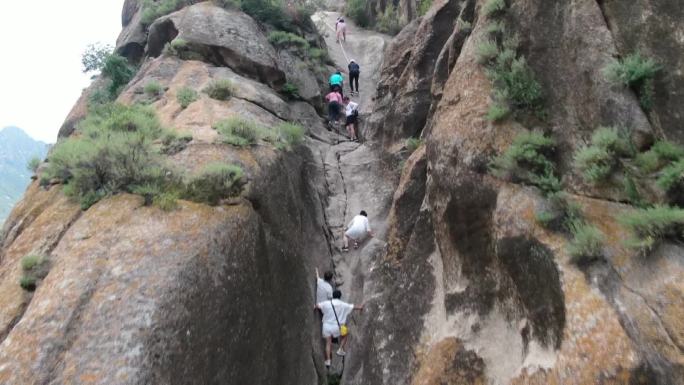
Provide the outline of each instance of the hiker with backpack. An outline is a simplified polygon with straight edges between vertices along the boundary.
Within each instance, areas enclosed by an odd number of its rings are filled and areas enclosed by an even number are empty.
[[[350,239],[354,241],[354,249],[358,248],[359,242],[363,241],[366,236],[372,237],[373,233],[370,228],[368,219],[367,218],[367,214],[363,209],[359,215],[355,216],[349,224],[343,238],[343,246],[342,251],[349,251],[348,247]]]
[[[340,338],[340,347],[336,353],[337,355],[342,356],[346,355],[345,347],[349,336],[349,330],[346,324],[348,316],[355,310],[363,310],[363,305],[357,305],[351,304],[341,301],[342,292],[338,290],[334,290],[331,300],[324,301],[316,304],[315,308],[320,310],[323,314],[322,335],[326,341],[325,356],[325,365],[328,369],[331,365],[332,355],[332,346],[333,338]]]
[[[336,90],[332,91],[325,96],[325,99],[328,104],[328,124],[333,126],[337,124],[343,101],[342,95]]]
[[[358,97],[359,93],[359,85],[360,67],[358,63],[352,58],[348,66],[349,74],[349,79],[351,91],[351,95],[353,96],[356,94]]]
[[[330,90],[333,91],[338,91],[343,97],[343,83],[344,79],[340,71],[336,71],[330,78],[329,80]]]
[[[351,141],[359,142],[358,141],[357,133],[356,129],[358,120],[358,113],[359,104],[350,100],[350,98],[345,96],[343,100],[345,107],[345,113],[346,119],[345,124]]]

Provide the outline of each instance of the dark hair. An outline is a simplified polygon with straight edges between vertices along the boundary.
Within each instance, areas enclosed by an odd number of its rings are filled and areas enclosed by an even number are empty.
[[[344,96],[343,100],[345,101],[349,101],[351,99],[347,96]]]
[[[331,271],[326,271],[324,274],[324,280],[327,281],[331,281],[333,278],[333,272]]]
[[[334,290],[332,295],[333,297],[333,299],[341,299],[342,293],[340,290]]]
[[[366,212],[363,210],[360,212],[360,215],[367,217],[368,216]]]
[[[341,75],[341,72],[340,71],[336,71],[336,74]]]

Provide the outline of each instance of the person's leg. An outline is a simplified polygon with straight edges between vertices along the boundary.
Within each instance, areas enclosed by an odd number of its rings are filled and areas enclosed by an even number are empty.
[[[358,140],[357,134],[356,131],[356,123],[355,121],[351,123],[349,127],[350,127],[350,134],[353,140]]]
[[[331,124],[334,122],[335,113],[334,112],[334,104],[332,103],[328,103],[328,123]]]
[[[348,249],[349,239],[349,237],[345,234],[344,233],[343,240],[343,249]]]
[[[357,94],[359,93],[359,78],[360,74],[355,74],[354,81],[355,79],[355,86]]]
[[[332,355],[332,338],[333,337],[329,336],[327,338],[326,336],[326,341],[325,360],[329,363],[330,363]]]
[[[346,333],[348,334],[342,337],[341,336],[340,346],[339,350],[344,351],[346,351],[346,346],[349,335],[349,332]]]

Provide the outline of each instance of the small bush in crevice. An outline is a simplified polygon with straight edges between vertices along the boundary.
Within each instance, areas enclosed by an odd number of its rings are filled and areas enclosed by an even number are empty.
[[[476,48],[476,51],[478,63],[483,64],[487,63],[495,59],[499,54],[499,50],[498,46],[496,42],[491,40],[484,40],[479,43]]]
[[[275,46],[281,48],[295,48],[301,52],[305,52],[309,49],[309,44],[306,39],[305,39],[300,36],[293,33],[282,31],[272,31],[268,36],[268,41]]]
[[[216,100],[225,101],[229,99],[235,94],[235,87],[231,81],[227,79],[219,79],[211,82],[203,91],[211,98]]]
[[[684,239],[684,209],[667,206],[655,206],[651,208],[637,209],[622,215],[618,216],[618,221],[629,229],[633,233],[634,238],[626,243],[630,246],[644,250],[649,250],[656,246],[658,242],[665,239],[680,240]]]
[[[223,199],[239,195],[241,191],[243,183],[243,172],[241,168],[235,165],[223,163],[212,163],[203,168],[201,172],[191,178],[187,183],[186,191],[184,193],[185,197],[194,201],[207,203],[211,205],[217,205]]]
[[[648,173],[657,171],[671,163],[684,158],[684,147],[672,142],[662,140],[654,143],[648,151],[638,154],[635,160],[637,165],[641,171]]]
[[[109,100],[114,100],[120,93],[123,88],[128,84],[135,74],[135,70],[128,63],[127,59],[117,54],[113,54],[106,57],[102,71],[102,75],[109,79],[110,83],[108,88],[109,94]]]
[[[495,102],[488,107],[487,118],[489,121],[496,122],[500,121],[504,119],[509,115],[511,111],[506,105]]]
[[[181,151],[187,147],[188,143],[192,141],[193,138],[191,134],[185,133],[179,134],[173,131],[167,131],[162,137],[162,146],[161,152],[167,155],[172,155],[177,153]]]
[[[214,128],[221,136],[223,142],[237,146],[245,146],[255,144],[260,139],[263,129],[259,127],[256,123],[241,118],[234,117],[217,122],[214,126]]]
[[[667,194],[670,201],[678,205],[684,205],[684,159],[680,160],[671,164],[663,169],[662,170],[656,182],[659,188],[663,189]]]
[[[491,165],[492,173],[497,177],[509,179],[513,182],[521,182],[536,186],[546,193],[558,192],[561,187],[560,180],[556,177],[554,164],[550,159],[554,155],[556,145],[554,140],[540,133],[534,132],[526,132],[518,135],[510,147],[501,155],[495,158]]]
[[[146,84],[145,85],[143,90],[144,90],[145,95],[149,97],[150,98],[155,99],[159,97],[163,94],[164,89],[162,85],[159,83],[155,81],[151,81]]]
[[[605,75],[611,82],[631,88],[636,92],[639,97],[640,103],[644,110],[650,110],[653,106],[653,98],[655,90],[654,85],[654,77],[661,68],[659,64],[653,59],[643,57],[638,53],[634,53],[621,60],[614,61],[606,66],[603,71]]]
[[[566,225],[572,237],[567,247],[567,249],[573,263],[582,264],[601,258],[603,254],[602,250],[605,237],[601,231],[594,226],[589,224],[582,220],[576,219],[568,222]]]
[[[142,9],[141,22],[146,25],[150,25],[158,18],[174,12],[180,9],[184,6],[198,2],[191,0],[143,0],[141,8]]]
[[[505,31],[505,26],[503,22],[499,21],[495,21],[488,24],[485,29],[485,32],[495,38],[502,37]]]
[[[281,90],[281,93],[289,100],[297,100],[301,99],[301,96],[299,95],[299,91],[298,87],[294,84],[289,82],[286,82],[283,86]]]
[[[497,17],[503,15],[506,11],[507,6],[506,5],[505,0],[487,0],[484,4],[482,8],[482,12],[483,12],[485,16],[492,17]]]
[[[416,151],[423,143],[422,139],[412,137],[407,139],[405,144],[406,148],[409,153],[410,154]]]
[[[418,6],[417,7],[418,15],[421,16],[425,15],[429,10],[432,6],[433,0],[419,0]]]
[[[390,2],[386,7],[383,13],[379,14],[376,21],[376,29],[380,32],[385,33],[391,35],[395,35],[400,32],[403,27],[401,22],[401,18],[398,12],[396,7]]]
[[[347,15],[353,20],[354,20],[359,27],[365,28],[370,25],[370,20],[368,15],[366,12],[366,4],[365,0],[350,0],[346,2],[345,13]]]
[[[512,58],[509,64],[502,61],[498,60],[496,65],[487,72],[489,77],[497,88],[496,97],[499,103],[507,103],[515,109],[523,109],[535,112],[541,109],[543,99],[541,86],[536,79],[534,74],[524,58]],[[503,53],[512,52],[504,50]]]
[[[279,148],[284,149],[291,149],[296,146],[300,145],[304,141],[305,132],[304,128],[300,125],[293,123],[289,122],[285,122],[280,124],[275,128],[278,134],[278,143],[275,145]]]
[[[46,257],[41,255],[28,255],[22,258],[21,263],[23,274],[19,282],[20,286],[27,291],[35,291],[38,281],[42,280],[48,274],[49,268]]]
[[[41,162],[41,159],[37,157],[33,157],[28,161],[27,165],[27,169],[33,173],[35,174],[39,167]]]
[[[596,184],[605,182],[618,167],[620,158],[624,156],[632,156],[630,143],[618,129],[613,127],[599,127],[592,136],[590,145],[582,147],[575,153],[574,160],[575,167],[580,171],[583,178],[587,183]]]
[[[198,99],[198,93],[194,90],[188,87],[184,87],[179,89],[176,96],[177,100],[183,110],[187,107]]]

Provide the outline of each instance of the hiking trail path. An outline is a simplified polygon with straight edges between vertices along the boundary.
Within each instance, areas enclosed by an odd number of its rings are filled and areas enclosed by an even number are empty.
[[[386,246],[387,220],[397,182],[397,172],[388,172],[380,157],[380,149],[372,142],[363,141],[365,124],[373,110],[373,102],[383,58],[383,53],[391,37],[379,33],[358,28],[352,21],[345,18],[347,25],[347,40],[341,44],[336,43],[334,27],[339,12],[318,12],[312,17],[327,44],[329,55],[345,78],[345,95],[349,94],[347,59],[354,59],[361,67],[359,83],[361,94],[351,98],[360,105],[360,136],[362,143],[351,142],[344,136],[326,131],[321,139],[314,140],[311,146],[315,155],[320,157],[325,177],[325,187],[324,192],[327,196],[325,211],[331,257],[331,265],[317,266],[322,273],[334,266],[336,286],[343,292],[342,300],[349,303],[360,304],[367,300],[364,296],[365,277]],[[343,234],[347,225],[361,210],[365,210],[375,237],[367,239],[356,250],[351,243],[349,252],[341,252]],[[354,311],[348,321],[351,336],[347,346],[346,369],[342,382],[349,383],[349,363],[355,352],[355,340],[362,334],[360,328],[365,313]],[[333,372],[340,373],[342,361],[333,351]],[[342,126],[341,131],[347,132]]]

